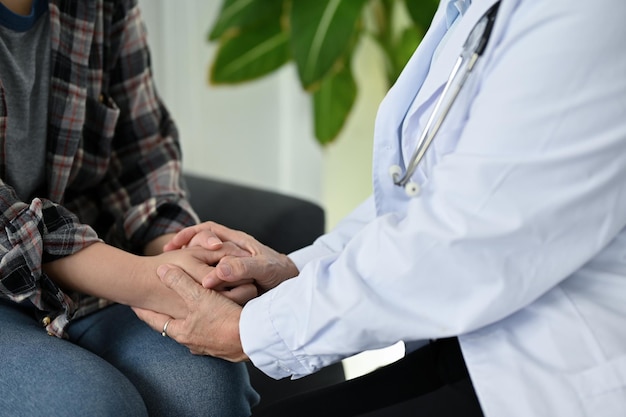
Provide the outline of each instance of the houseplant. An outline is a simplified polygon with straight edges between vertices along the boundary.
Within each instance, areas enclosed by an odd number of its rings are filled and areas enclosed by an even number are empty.
[[[220,12],[208,35],[209,41],[218,43],[217,53],[210,69],[209,79],[212,84],[234,84],[258,79],[291,62],[295,63],[302,88],[312,95],[315,136],[321,145],[330,143],[337,137],[350,113],[358,91],[351,67],[352,58],[361,38],[371,36],[382,50],[389,87],[395,80],[422,38],[438,5],[439,0],[222,0]]]

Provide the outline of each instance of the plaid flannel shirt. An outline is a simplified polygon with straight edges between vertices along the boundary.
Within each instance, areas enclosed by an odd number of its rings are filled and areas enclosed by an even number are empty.
[[[47,193],[29,202],[19,201],[10,185],[0,181],[0,218],[3,228],[0,238],[0,296],[15,302],[30,300],[37,309],[48,332],[64,338],[64,328],[70,320],[100,308],[108,302],[83,295],[63,292],[42,270],[42,264],[70,255],[99,240],[139,254],[147,242],[163,234],[177,231],[199,221],[186,199],[181,176],[181,152],[176,128],[154,89],[144,26],[135,0],[49,0],[51,58],[46,165]],[[4,178],[5,162],[6,121],[11,114],[7,109],[3,86],[0,79],[0,177]]]

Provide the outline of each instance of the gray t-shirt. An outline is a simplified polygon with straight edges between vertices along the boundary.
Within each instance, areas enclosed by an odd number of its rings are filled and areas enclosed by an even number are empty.
[[[29,201],[45,187],[45,165],[48,99],[50,79],[50,47],[49,20],[47,10],[47,2],[43,0],[35,0],[30,16],[22,16],[15,14],[0,4],[0,78],[5,94],[7,113],[7,125],[5,151],[7,170],[3,178],[4,182],[14,188],[18,196],[24,201]]]

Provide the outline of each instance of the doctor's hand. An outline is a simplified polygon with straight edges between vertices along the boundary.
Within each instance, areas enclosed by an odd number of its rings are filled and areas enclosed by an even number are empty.
[[[188,275],[198,283],[202,282],[210,277],[216,263],[224,256],[249,256],[249,254],[231,243],[225,242],[220,249],[210,250],[198,246],[169,251],[153,257],[144,257],[143,259],[151,264],[154,272],[158,271],[159,266],[165,264],[174,265],[185,271]],[[228,282],[223,281],[213,287],[213,289],[224,293],[223,295],[241,305],[245,304],[249,300],[258,296],[258,289],[252,279],[233,280]]]
[[[163,246],[163,251],[169,251],[184,248],[186,247],[199,246],[209,250],[218,250],[222,248],[224,242],[212,231],[210,227],[205,227],[208,222],[197,225],[187,227],[176,234]]]
[[[247,279],[253,279],[261,291],[271,289],[288,279],[296,276],[300,272],[288,256],[279,253],[267,246],[262,244],[251,236],[243,232],[234,230],[213,222],[206,222],[198,225],[189,227],[179,232],[171,241],[171,247],[183,247],[191,245],[195,242],[204,242],[210,237],[215,237],[226,244],[233,244],[250,254],[245,257],[227,255],[222,258],[216,266],[202,281],[203,286],[207,288],[215,288],[222,285],[226,282],[236,282]]]
[[[214,290],[203,288],[181,269],[172,265],[161,265],[158,269],[158,275],[165,285],[175,291],[184,301],[188,310],[187,316],[182,319],[175,319],[170,316],[153,311],[137,308],[133,308],[138,317],[148,324],[151,328],[166,335],[189,348],[192,353],[198,355],[209,355],[217,357],[233,362],[240,362],[249,359],[243,351],[239,334],[239,323],[242,307]]]
[[[274,288],[282,282],[299,274],[298,269],[288,256],[277,252],[271,248],[262,244],[245,232],[237,231],[213,222],[206,222],[196,226],[203,231],[208,231],[216,236],[224,242],[232,243],[251,255],[246,257],[232,256],[227,255],[221,258],[215,268],[203,279],[202,284],[207,288],[214,288],[221,285],[225,282],[236,282],[247,279],[253,279],[261,292]],[[185,232],[181,230],[180,235]],[[179,237],[175,235],[174,240]]]

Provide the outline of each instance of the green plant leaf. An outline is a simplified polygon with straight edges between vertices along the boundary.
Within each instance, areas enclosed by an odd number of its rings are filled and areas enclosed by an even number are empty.
[[[350,113],[356,99],[357,93],[357,86],[349,66],[345,66],[342,70],[337,73],[326,78],[321,84],[320,88],[313,94],[315,135],[319,143],[323,145],[330,143],[335,139],[343,127]]]
[[[210,81],[214,84],[229,84],[252,80],[268,74],[286,63],[290,58],[288,33],[282,29],[279,21],[271,25],[251,27],[233,37],[225,39],[218,49],[216,57],[210,70]]]
[[[405,0],[405,5],[410,16],[413,22],[425,32],[429,28],[430,24],[439,4],[439,0]]]
[[[208,36],[208,41],[214,41],[226,33],[229,29],[242,28],[254,25],[265,20],[274,21],[279,20],[282,13],[284,0],[223,0],[219,15],[213,25]]]
[[[385,64],[390,82],[394,81],[423,37],[437,8],[439,0],[222,0],[221,12],[210,33],[209,41],[219,40],[218,50],[210,70],[210,81],[215,84],[230,84],[254,80],[267,75],[291,60],[295,62],[303,88],[313,95],[315,136],[321,145],[334,141],[346,122],[356,99],[357,89],[349,64],[353,50],[365,32],[362,19],[366,5],[375,5],[382,13],[375,14],[380,28],[375,38],[384,52]],[[415,25],[399,32],[391,12],[397,6],[404,6]]]
[[[343,54],[347,53],[363,9],[367,0],[293,0],[290,16],[292,54],[297,66],[299,77],[304,88],[308,90],[325,77]]]

